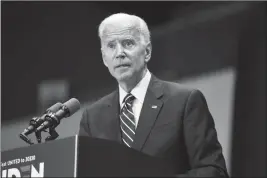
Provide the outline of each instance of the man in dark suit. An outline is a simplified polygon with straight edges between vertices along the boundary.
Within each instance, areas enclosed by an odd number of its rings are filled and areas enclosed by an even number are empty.
[[[139,17],[126,14],[120,13],[109,16],[99,25],[99,35],[101,42],[101,48],[104,65],[109,69],[111,74],[117,81],[119,86],[117,90],[99,100],[85,109],[81,120],[79,134],[97,138],[112,140],[152,156],[161,157],[171,162],[177,169],[177,176],[228,176],[221,146],[218,141],[214,121],[208,109],[206,101],[202,93],[198,90],[194,89],[190,89],[180,84],[159,80],[148,70],[147,65],[151,57],[152,47],[150,41],[150,34],[146,23]]]

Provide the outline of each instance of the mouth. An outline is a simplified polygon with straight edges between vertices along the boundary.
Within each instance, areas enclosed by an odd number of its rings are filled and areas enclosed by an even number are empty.
[[[116,68],[126,68],[132,66],[129,64],[120,64],[115,67]]]

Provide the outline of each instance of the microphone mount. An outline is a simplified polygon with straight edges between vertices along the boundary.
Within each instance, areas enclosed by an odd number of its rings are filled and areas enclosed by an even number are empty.
[[[55,140],[59,135],[55,129],[60,123],[60,120],[56,117],[55,113],[49,113],[45,116],[45,120],[41,126],[44,126],[42,130],[36,130],[36,132],[35,132],[37,136],[37,138],[38,136],[40,141],[41,137],[41,133],[42,131],[47,132],[46,129],[48,128],[49,130],[48,132],[49,134],[50,135],[45,138],[45,141],[48,141]],[[49,123],[49,125],[45,126],[46,123]],[[66,107],[64,106],[61,108],[63,109]]]
[[[57,103],[49,108],[43,116],[39,117],[35,117],[30,120],[30,126],[27,127],[27,128],[18,136],[27,143],[31,145],[34,144],[27,136],[35,131],[35,135],[38,143],[41,143],[42,139],[41,136],[41,132],[48,132],[49,134],[50,135],[45,138],[46,143],[48,141],[55,140],[59,135],[55,129],[60,123],[61,118],[62,119],[70,116],[80,109],[80,104],[78,100],[74,98],[73,98],[63,104],[61,103]]]
[[[60,121],[56,116],[54,113],[50,112],[51,113],[46,114],[44,119],[44,123],[46,122],[50,122],[51,124],[50,128],[49,126],[49,131],[46,131],[47,128],[43,129],[45,130],[39,131],[37,131],[37,128],[34,128],[35,136],[38,143],[41,143],[42,139],[41,134],[42,131],[44,132],[48,132],[49,134],[50,135],[45,138],[46,143],[48,141],[55,140],[59,135],[55,129],[60,123]],[[19,137],[24,141],[30,145],[32,145],[34,144],[30,138],[28,138],[28,134],[24,134],[26,133],[24,132],[28,130],[26,128],[25,131],[20,134]],[[30,120],[30,124],[34,125],[39,119],[38,117],[35,117]],[[66,108],[65,106],[61,108],[63,109],[64,107],[64,109]]]

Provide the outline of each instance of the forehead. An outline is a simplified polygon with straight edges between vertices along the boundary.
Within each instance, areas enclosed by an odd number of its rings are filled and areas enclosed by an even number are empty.
[[[140,39],[140,30],[137,24],[136,23],[128,22],[115,22],[107,24],[106,24],[103,31],[102,38],[105,42],[106,40],[108,41],[118,39],[128,38],[132,38],[138,40]]]

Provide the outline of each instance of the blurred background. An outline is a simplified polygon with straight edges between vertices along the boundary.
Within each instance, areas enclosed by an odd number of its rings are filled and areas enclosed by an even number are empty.
[[[232,176],[266,176],[266,91],[266,2],[260,2],[134,2],[12,2],[5,2],[1,1],[1,142],[1,151],[27,146],[18,136],[28,125],[31,118],[35,116],[39,116],[49,107],[57,102],[64,102],[74,97],[80,101],[83,107],[91,103],[115,89],[117,85],[102,62],[100,50],[100,44],[97,33],[98,26],[103,19],[113,13],[122,12],[131,13],[142,17],[147,23],[150,29],[152,37],[152,58],[148,66],[151,72],[161,79],[183,83],[201,90],[204,94],[207,100],[209,108],[214,118],[219,139],[222,145],[228,169]],[[63,120],[57,129],[61,139],[77,134],[82,111],[82,109],[72,116]]]

